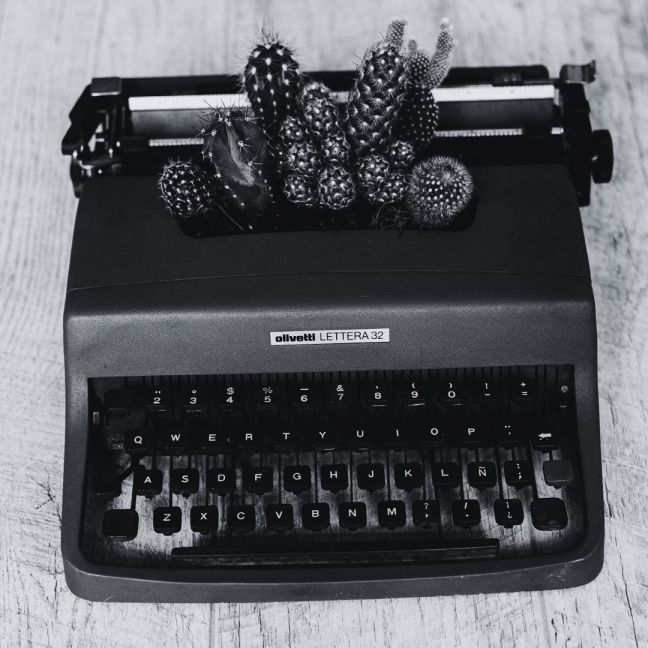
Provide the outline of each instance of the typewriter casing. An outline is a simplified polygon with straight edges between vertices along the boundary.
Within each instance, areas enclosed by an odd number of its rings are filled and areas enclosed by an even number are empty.
[[[63,521],[63,552],[67,582],[75,594],[93,600],[202,602],[324,599],[476,593],[566,587],[586,583],[597,575],[603,562],[603,511],[598,411],[595,310],[577,198],[567,165],[559,163],[478,166],[471,169],[480,195],[473,225],[460,231],[292,231],[194,239],[184,235],[165,212],[152,177],[96,177],[87,181],[80,199],[72,251],[64,321],[67,404]],[[103,566],[89,561],[80,547],[88,445],[88,379],[117,376],[317,371],[520,365],[573,364],[579,451],[584,490],[585,535],[579,546],[559,554],[476,562],[382,565],[187,568],[165,569]],[[270,331],[389,327],[390,343],[293,346],[270,346]]]

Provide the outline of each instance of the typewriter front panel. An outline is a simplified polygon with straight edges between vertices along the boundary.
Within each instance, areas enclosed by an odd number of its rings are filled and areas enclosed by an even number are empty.
[[[559,286],[545,278],[481,275],[398,274],[394,275],[293,278],[252,278],[81,291],[68,299],[67,344],[69,401],[65,526],[67,568],[102,575],[101,593],[111,584],[115,598],[168,600],[178,596],[178,581],[197,586],[184,592],[188,600],[236,600],[462,592],[565,586],[592,578],[600,563],[600,494],[583,486],[599,474],[595,350],[591,291],[587,280],[563,278]],[[290,335],[366,329],[388,331],[389,341],[307,343]],[[466,577],[449,584],[450,573]],[[104,308],[103,317],[84,317]],[[263,583],[280,584],[271,593]]]

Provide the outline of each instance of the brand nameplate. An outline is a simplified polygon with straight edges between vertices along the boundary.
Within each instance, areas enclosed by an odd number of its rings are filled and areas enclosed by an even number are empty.
[[[316,330],[285,331],[271,332],[270,337],[271,345],[281,346],[292,345],[348,344],[377,343],[386,343],[390,341],[390,328],[370,328],[368,329],[338,329]]]

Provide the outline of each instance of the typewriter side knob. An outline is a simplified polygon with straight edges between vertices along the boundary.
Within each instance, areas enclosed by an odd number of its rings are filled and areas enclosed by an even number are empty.
[[[591,172],[594,183],[605,183],[610,182],[613,171],[614,155],[613,142],[609,130],[596,130],[592,132],[593,139],[592,144],[593,151]]]

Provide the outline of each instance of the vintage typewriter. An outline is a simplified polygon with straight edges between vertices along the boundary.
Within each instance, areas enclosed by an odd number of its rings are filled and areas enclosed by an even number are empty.
[[[183,233],[166,213],[157,193],[156,178],[168,158],[199,156],[196,119],[210,105],[243,101],[233,78],[216,76],[136,79],[94,78],[73,108],[63,146],[79,201],[71,258],[64,324],[67,391],[63,548],[68,585],[77,595],[94,600],[153,601],[230,601],[405,596],[558,588],[586,583],[599,572],[603,557],[603,511],[598,412],[595,312],[579,207],[589,203],[590,181],[608,182],[613,165],[609,132],[591,130],[585,86],[594,76],[594,65],[564,66],[554,79],[543,66],[453,69],[436,95],[442,111],[437,150],[459,156],[472,170],[479,195],[470,224],[452,231],[378,231],[369,227],[307,231],[287,227],[278,231],[193,238]],[[344,99],[351,73],[315,73]]]

